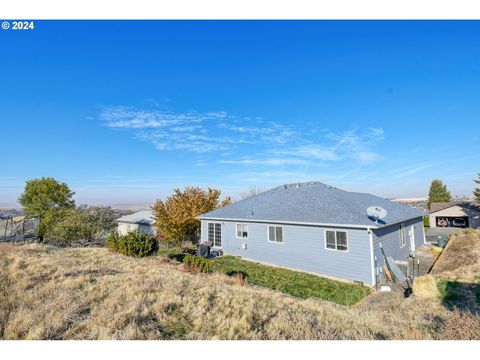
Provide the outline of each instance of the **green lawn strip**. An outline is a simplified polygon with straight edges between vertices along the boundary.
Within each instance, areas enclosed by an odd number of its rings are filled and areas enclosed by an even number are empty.
[[[222,256],[222,257],[211,260],[212,270],[230,275],[241,272],[246,274],[248,282],[283,292],[301,298],[315,297],[326,300],[345,305],[353,305],[371,292],[367,286],[345,283],[332,280],[311,274],[279,268],[274,267],[248,261],[232,256]]]

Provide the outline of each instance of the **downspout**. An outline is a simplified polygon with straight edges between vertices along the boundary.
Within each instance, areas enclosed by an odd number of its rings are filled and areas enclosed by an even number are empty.
[[[372,231],[368,226],[367,231],[369,235],[370,248],[371,266],[372,286],[376,286],[375,268],[374,251],[373,244],[373,233]]]
[[[422,223],[421,223],[423,235],[423,244],[426,245],[427,245],[426,238],[425,228],[424,225],[423,220],[422,218]]]

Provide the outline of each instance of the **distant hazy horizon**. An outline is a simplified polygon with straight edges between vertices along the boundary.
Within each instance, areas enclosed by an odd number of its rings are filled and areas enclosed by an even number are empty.
[[[94,199],[91,201],[85,201],[86,198],[75,194],[74,198],[77,205],[85,204],[92,206],[110,206],[117,209],[129,210],[148,209],[158,199],[164,199],[173,193],[172,191],[160,196],[152,197],[152,199],[141,201],[122,202],[108,201],[99,202]],[[399,200],[404,201],[408,200],[415,201],[420,201],[428,199],[428,192],[422,196],[384,196],[371,192],[372,194],[389,199]],[[247,191],[252,188],[259,188],[253,185],[250,189],[246,188],[239,192],[231,193],[222,192],[221,197],[231,197],[234,201],[242,199],[242,193]],[[16,202],[0,202],[0,209],[19,208],[22,206]],[[474,198],[472,196],[461,194],[452,194],[452,197],[463,197]],[[272,188],[263,188],[260,190],[265,191]],[[353,191],[363,192],[361,190],[350,190]],[[349,191],[346,189],[341,189],[345,190]]]

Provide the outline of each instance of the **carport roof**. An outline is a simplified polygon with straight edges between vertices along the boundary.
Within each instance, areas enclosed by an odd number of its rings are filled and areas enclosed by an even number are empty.
[[[474,203],[475,202],[462,201],[458,201],[456,202],[442,202],[432,203],[430,207],[430,214],[449,208],[454,206],[467,207],[471,209],[476,211],[480,211],[480,204]]]

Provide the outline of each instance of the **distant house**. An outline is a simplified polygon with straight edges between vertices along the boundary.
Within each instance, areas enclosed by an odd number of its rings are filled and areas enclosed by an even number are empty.
[[[153,221],[152,216],[153,215],[152,211],[140,211],[135,213],[128,215],[120,217],[117,221],[118,225],[117,230],[120,235],[124,235],[132,231],[138,231],[148,233],[154,235]]]
[[[273,265],[374,285],[381,274],[384,263],[384,257],[380,247],[381,243],[386,257],[391,257],[396,261],[403,261],[425,242],[421,211],[372,195],[364,193],[347,192],[318,182],[303,183],[283,185],[200,216],[201,224],[201,241],[211,241],[215,247],[221,247],[225,254],[229,254]],[[382,220],[375,220],[367,215],[367,208],[373,206],[383,207],[388,213]]]
[[[472,202],[464,201],[459,202],[450,202],[432,203],[429,214],[429,219],[430,227],[452,227],[463,228],[467,227],[476,228],[480,228],[480,204],[476,204]]]

